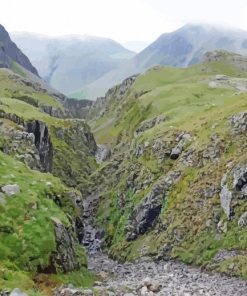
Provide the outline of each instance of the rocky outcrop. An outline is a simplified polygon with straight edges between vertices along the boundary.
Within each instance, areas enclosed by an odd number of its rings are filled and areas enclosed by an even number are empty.
[[[241,78],[235,78],[224,75],[218,75],[212,79],[209,83],[209,87],[216,88],[232,88],[237,90],[240,92],[246,92],[247,90],[247,79]]]
[[[221,182],[221,187],[220,198],[221,206],[228,218],[229,219],[232,213],[231,206],[232,197],[232,193],[229,189],[226,180],[227,182],[227,177],[225,174]]]
[[[31,63],[26,55],[24,55],[14,42],[12,42],[8,33],[2,25],[0,25],[0,67],[9,68],[11,69],[13,65],[13,62],[16,62],[27,70],[38,76],[38,73],[34,66]]]
[[[56,242],[56,251],[52,256],[51,261],[55,270],[60,269],[62,269],[64,273],[65,272],[73,271],[78,269],[81,267],[80,258],[78,258],[78,255],[75,248],[76,248],[75,243],[73,236],[74,237],[72,230],[68,227],[67,227],[57,218],[53,217],[51,219],[54,225]]]
[[[230,125],[235,133],[243,133],[247,131],[247,112],[242,112],[237,114],[236,114],[231,117],[230,116],[229,122],[230,120]]]
[[[93,101],[87,100],[81,100],[69,98],[66,98],[65,102],[64,100],[64,106],[68,111],[71,117],[85,119],[89,110],[93,103]]]
[[[99,164],[105,161],[110,158],[111,154],[111,150],[105,145],[97,145],[97,150],[95,155],[96,161]]]
[[[154,225],[158,218],[166,198],[169,190],[175,182],[179,180],[181,173],[179,172],[172,172],[166,177],[161,178],[153,187],[150,192],[139,205],[135,208],[130,217],[129,222],[126,228],[127,232],[127,240],[132,240],[136,239],[138,235],[143,234]]]
[[[50,136],[48,127],[45,123],[38,120],[34,120],[36,121],[28,122],[26,124],[26,131],[34,135],[34,144],[38,151],[40,159],[40,161],[43,167],[45,172],[51,172],[52,170],[53,158],[53,147]]]
[[[14,129],[7,124],[2,123],[0,127],[0,133],[5,136],[8,140],[2,147],[3,152],[10,154],[16,154],[17,158],[21,160],[27,164],[30,168],[40,170],[46,172],[52,172],[53,154],[53,146],[52,144],[48,126],[43,122],[38,120],[30,121],[25,122],[23,119],[13,114],[2,112],[0,112],[0,118],[7,119],[19,125],[19,129]]]
[[[107,110],[112,107],[110,105],[112,101],[119,102],[122,100],[133,84],[138,76],[139,75],[134,75],[127,78],[120,84],[108,90],[105,96],[99,98],[93,103],[88,112],[86,119],[90,120],[91,119],[95,119],[100,117],[103,116],[106,111]]]
[[[176,160],[180,155],[182,152],[185,145],[190,141],[191,137],[189,134],[185,133],[180,133],[182,134],[179,134],[176,140],[177,144],[171,151],[170,157],[172,160]]]
[[[135,136],[139,136],[139,135],[147,130],[152,128],[157,125],[167,120],[168,118],[167,116],[163,115],[159,116],[158,116],[145,121],[141,123],[139,127],[137,128],[135,132]]]

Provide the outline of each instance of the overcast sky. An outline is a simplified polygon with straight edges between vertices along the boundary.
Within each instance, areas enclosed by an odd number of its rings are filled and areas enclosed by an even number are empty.
[[[240,28],[247,30],[247,0],[0,0],[0,23],[5,26],[8,31],[27,31],[50,35],[79,34],[85,34],[111,38],[121,42],[136,40],[152,41],[164,32],[168,32],[174,30],[188,22],[218,23]]]

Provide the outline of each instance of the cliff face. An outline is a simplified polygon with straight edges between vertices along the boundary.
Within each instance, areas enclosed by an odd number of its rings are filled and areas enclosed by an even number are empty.
[[[31,63],[26,55],[24,55],[14,42],[12,42],[8,33],[2,25],[0,25],[0,67],[2,67],[12,69],[13,67],[13,62],[17,63],[27,70],[38,76],[38,73],[34,66]]]

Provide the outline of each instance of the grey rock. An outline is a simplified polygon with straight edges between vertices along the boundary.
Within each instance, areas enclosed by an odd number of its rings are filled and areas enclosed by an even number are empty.
[[[54,225],[55,230],[56,246],[57,251],[52,256],[52,260],[55,264],[56,265],[65,272],[67,272],[77,270],[80,268],[80,264],[76,254],[75,247],[75,240],[74,240],[72,231],[69,228],[65,227],[63,223],[57,218],[53,217],[51,219]]]
[[[27,296],[29,295],[23,292],[18,288],[15,288],[10,294],[10,296]]]
[[[179,180],[181,173],[179,172],[173,172],[164,177],[162,177],[152,188],[150,192],[133,211],[130,217],[126,228],[127,232],[127,240],[131,240],[135,239],[138,235],[143,234],[150,228],[154,225],[161,211],[166,195],[167,191],[172,187],[175,182]]]
[[[176,146],[176,147],[172,149],[170,157],[171,157],[171,159],[175,160],[179,157],[182,152],[183,147],[180,145]]]
[[[247,212],[246,212],[242,214],[238,221],[238,225],[241,227],[246,227],[247,225]]]
[[[26,129],[28,133],[32,133],[34,136],[34,142],[39,154],[40,160],[41,163],[45,172],[50,172],[52,171],[53,159],[53,146],[52,144],[48,126],[43,122],[36,120],[32,121],[26,123]]]
[[[174,160],[178,159],[178,158],[181,154],[183,150],[185,145],[191,140],[191,138],[190,134],[183,132],[177,136],[176,140],[178,143],[172,150],[170,156],[170,158]]]
[[[109,159],[111,155],[111,150],[105,145],[99,145],[98,144],[97,149],[95,156],[96,162],[99,164]]]
[[[135,132],[135,136],[139,136],[142,133],[149,129],[150,129],[159,124],[162,122],[166,121],[168,118],[168,117],[164,115],[160,115],[160,116],[155,117],[142,122],[138,128],[137,128]]]
[[[247,131],[247,112],[243,112],[236,114],[230,117],[229,121],[232,128],[234,132],[239,133],[243,133]]]
[[[222,179],[221,184],[220,198],[221,206],[228,218],[229,219],[231,215],[231,204],[233,196],[232,197],[232,192],[228,189],[227,180],[227,175],[224,175]]]
[[[12,196],[18,194],[20,192],[20,188],[18,184],[13,184],[11,185],[6,185],[1,188],[2,192],[3,192],[8,196]]]

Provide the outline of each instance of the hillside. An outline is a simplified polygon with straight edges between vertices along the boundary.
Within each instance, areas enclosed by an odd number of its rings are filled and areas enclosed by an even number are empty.
[[[247,58],[240,55],[220,51],[207,54],[203,63],[186,68],[156,67],[139,76],[127,79],[121,84],[108,91],[106,97],[97,100],[91,108],[88,118],[97,142],[112,151],[106,154],[99,168],[91,175],[91,196],[97,196],[99,204],[96,211],[95,226],[105,231],[104,245],[114,259],[133,261],[141,257],[151,257],[157,260],[177,259],[202,266],[208,270],[215,270],[233,276],[247,278],[246,259],[247,244],[246,229],[247,206],[246,201],[246,138]]]
[[[126,49],[115,41],[109,39],[87,36],[67,36],[56,38],[49,37],[26,33],[12,33],[11,36],[25,54],[27,54],[31,61],[39,71],[40,75],[52,86],[62,92],[72,97],[76,97],[90,99],[86,93],[80,92],[82,88],[98,79],[108,72],[118,67],[118,65],[132,57],[134,53]]]
[[[79,286],[91,286],[96,277],[87,270],[87,262],[85,249],[80,245],[83,231],[83,195],[87,195],[87,187],[90,173],[97,167],[94,157],[97,147],[93,136],[85,121],[77,119],[62,119],[67,116],[62,98],[39,83],[28,79],[5,68],[0,70],[0,210],[1,214],[0,237],[0,291],[12,290],[17,287],[31,295],[52,295],[52,289],[64,283],[73,283]],[[31,73],[25,72],[31,78]]]
[[[0,67],[3,68],[8,68],[14,70],[20,65],[21,66],[27,70],[38,76],[38,72],[37,71],[33,66],[26,55],[24,55],[14,42],[12,42],[8,33],[2,25],[0,25]]]
[[[141,73],[156,65],[165,65],[179,67],[185,67],[200,62],[206,52],[216,50],[225,50],[245,55],[247,55],[247,49],[246,44],[247,36],[247,32],[241,30],[207,25],[187,25],[173,32],[164,34],[142,51],[130,60],[111,71],[86,87],[86,91],[89,95],[90,98],[96,98],[97,96],[101,96],[111,87],[119,83],[125,78],[134,74]]]

